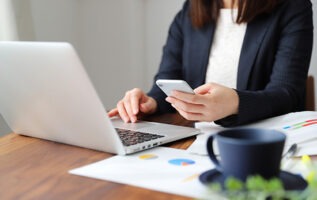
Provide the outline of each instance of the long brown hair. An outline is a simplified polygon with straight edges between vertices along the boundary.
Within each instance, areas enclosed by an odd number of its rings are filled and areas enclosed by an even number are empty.
[[[193,26],[197,28],[201,28],[205,25],[209,23],[217,20],[220,10],[223,6],[223,0],[190,0],[190,15]],[[232,4],[233,6],[236,2],[238,6],[238,14],[236,19],[236,23],[247,23],[251,21],[257,16],[264,13],[268,13],[272,11],[281,0],[232,0]]]

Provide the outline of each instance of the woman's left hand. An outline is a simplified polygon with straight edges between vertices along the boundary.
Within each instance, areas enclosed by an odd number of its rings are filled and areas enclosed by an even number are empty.
[[[209,122],[221,119],[230,115],[236,114],[238,113],[239,99],[237,92],[233,89],[214,83],[208,83],[199,87],[194,90],[195,94],[190,94],[182,92],[177,91],[173,91],[171,96],[167,97],[166,99],[184,118],[188,120],[199,121],[207,121]]]

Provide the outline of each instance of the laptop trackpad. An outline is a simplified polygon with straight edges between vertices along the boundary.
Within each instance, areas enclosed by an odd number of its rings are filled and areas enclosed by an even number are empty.
[[[127,123],[123,122],[120,118],[112,118],[111,121],[112,122],[114,127],[117,128],[132,130],[138,130],[144,128],[148,128],[154,125],[150,122],[139,121],[136,123]]]

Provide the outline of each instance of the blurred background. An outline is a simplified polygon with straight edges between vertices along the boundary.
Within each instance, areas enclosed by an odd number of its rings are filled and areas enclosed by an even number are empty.
[[[65,41],[71,43],[77,51],[102,101],[107,109],[114,107],[117,101],[122,98],[126,90],[136,87],[142,88],[146,91],[150,89],[153,81],[153,77],[159,65],[163,46],[165,42],[169,25],[176,14],[181,8],[184,0],[0,0],[0,40],[55,41]],[[317,78],[317,42],[315,42],[310,70],[310,74]],[[11,132],[0,114],[0,136]],[[314,9],[314,23],[317,28],[317,0],[312,0]],[[317,41],[316,30],[314,36]]]

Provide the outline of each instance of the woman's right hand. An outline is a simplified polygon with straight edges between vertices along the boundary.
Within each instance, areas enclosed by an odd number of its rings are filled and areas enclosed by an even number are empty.
[[[151,114],[155,112],[157,108],[157,103],[155,99],[145,94],[141,89],[137,88],[136,88],[126,92],[124,98],[117,103],[117,107],[108,112],[108,116],[111,117],[118,115],[123,119],[126,123],[131,122],[133,123],[137,121],[137,116],[142,113],[143,114]]]

